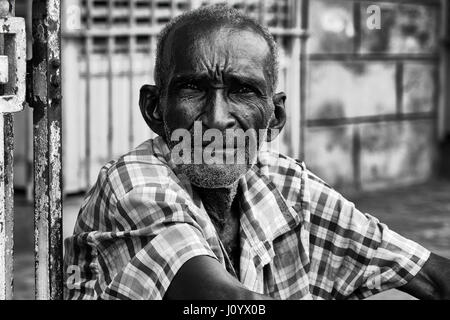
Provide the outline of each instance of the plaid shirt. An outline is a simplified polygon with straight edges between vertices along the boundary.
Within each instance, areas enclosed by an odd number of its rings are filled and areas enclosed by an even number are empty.
[[[256,164],[239,180],[241,220],[240,233],[241,249],[239,274],[241,283],[250,290],[281,299],[351,299],[364,298],[376,293],[405,284],[417,274],[429,256],[429,251],[392,231],[372,216],[360,212],[351,203],[306,169],[305,165],[283,155],[269,151],[260,151]],[[89,191],[80,210],[73,236],[65,239],[65,297],[69,299],[162,299],[176,273],[185,262],[194,256],[205,255],[215,258],[226,268],[228,260],[217,233],[201,201],[171,163],[169,151],[161,137],[147,141],[131,152],[114,161],[109,162],[101,169],[97,182]]]

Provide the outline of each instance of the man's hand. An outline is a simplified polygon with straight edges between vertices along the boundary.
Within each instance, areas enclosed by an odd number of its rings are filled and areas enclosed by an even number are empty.
[[[398,289],[407,293],[419,299],[443,299],[450,300],[450,260],[432,253],[429,258],[419,273],[408,283]]]
[[[228,273],[220,263],[212,257],[206,256],[199,256],[191,259],[184,264],[177,273],[171,283],[163,299],[175,300],[173,299],[181,299],[185,300],[189,299],[210,300],[267,300],[272,298],[258,294],[247,289],[236,279]]]

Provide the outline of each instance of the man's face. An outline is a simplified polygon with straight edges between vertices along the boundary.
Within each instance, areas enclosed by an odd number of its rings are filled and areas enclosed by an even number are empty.
[[[251,139],[258,140],[257,134],[260,129],[266,129],[274,110],[268,65],[269,48],[264,38],[249,30],[238,30],[234,28],[201,26],[203,28],[178,28],[169,37],[164,50],[169,63],[169,73],[166,77],[167,88],[163,88],[160,100],[166,136],[170,148],[173,149],[178,141],[171,141],[172,132],[177,129],[188,129],[194,141],[198,136],[209,129],[215,129],[223,133],[223,148],[228,151],[225,145],[226,133],[234,132],[238,129],[256,134],[250,134]],[[229,186],[241,176],[246,173],[255,157],[244,163],[207,164],[203,163],[182,164],[178,166],[194,185],[207,188],[216,188]],[[249,152],[248,147],[244,149],[233,146],[233,152],[245,152],[247,156],[251,154],[256,156],[256,152]],[[194,132],[194,123],[200,120],[202,124],[200,132]],[[210,141],[204,141],[200,148],[204,149]]]

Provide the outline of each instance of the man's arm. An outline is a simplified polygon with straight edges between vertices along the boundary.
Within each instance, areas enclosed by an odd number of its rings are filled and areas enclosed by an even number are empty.
[[[408,283],[398,289],[407,293],[419,299],[445,299],[450,300],[450,260],[442,257],[435,254],[431,253],[430,257],[416,276]]]
[[[222,265],[218,261],[211,257],[207,256],[197,256],[187,261],[179,270],[172,281],[163,299],[175,300],[174,299],[224,300],[269,300],[273,298],[258,294],[247,289],[236,279],[226,271]]]

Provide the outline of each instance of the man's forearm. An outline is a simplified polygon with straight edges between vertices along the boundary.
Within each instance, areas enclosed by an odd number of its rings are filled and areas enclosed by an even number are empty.
[[[185,263],[180,269],[172,281],[164,298],[170,300],[186,299],[203,300],[272,300],[271,297],[256,293],[247,289],[236,279],[229,274],[218,261],[208,256],[199,256],[193,258]]]
[[[419,299],[443,299],[450,300],[450,260],[432,253],[429,258],[420,271],[409,283],[399,288],[399,289]]]

